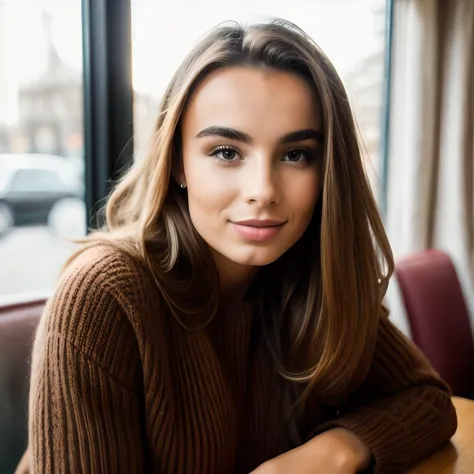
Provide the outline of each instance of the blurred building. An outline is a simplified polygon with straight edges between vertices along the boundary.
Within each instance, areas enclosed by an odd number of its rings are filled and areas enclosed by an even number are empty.
[[[70,68],[61,58],[56,49],[52,36],[52,17],[44,11],[41,14],[41,35],[35,41],[42,43],[38,47],[43,53],[40,60],[41,66],[26,82],[19,83],[9,65],[9,55],[14,54],[14,45],[8,42],[8,6],[0,2],[0,72],[0,141],[0,152],[26,153],[48,153],[71,157],[83,157],[83,85],[81,72]],[[157,99],[142,93],[135,93],[134,98],[134,125],[135,143],[138,150],[144,150],[151,136],[157,109]]]
[[[0,2],[0,152],[9,150],[10,142],[10,137],[11,117],[13,113],[13,102],[17,100],[13,93],[11,77],[7,74],[1,72],[10,70],[8,42],[8,24],[7,11],[8,5],[2,2]]]
[[[83,117],[82,78],[78,71],[74,71],[61,60],[52,41],[51,30],[52,19],[49,15],[43,12],[43,19],[44,38],[47,49],[45,71],[32,82],[20,87],[19,92],[19,115],[18,132],[23,140],[24,151],[31,152],[51,153],[66,156],[75,156],[82,155],[83,143]]]

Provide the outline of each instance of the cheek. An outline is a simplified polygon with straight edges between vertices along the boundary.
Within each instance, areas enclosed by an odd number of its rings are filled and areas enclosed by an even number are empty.
[[[291,208],[291,210],[297,221],[308,221],[311,219],[314,209],[319,197],[321,186],[320,174],[316,172],[308,174],[304,179],[300,179],[292,185],[286,187],[286,201]]]
[[[211,225],[211,221],[233,202],[235,194],[235,190],[232,185],[235,180],[228,180],[213,168],[205,165],[198,167],[193,167],[189,166],[185,169],[188,192],[188,204],[191,217],[196,227],[200,227],[199,222],[206,221],[208,226]]]

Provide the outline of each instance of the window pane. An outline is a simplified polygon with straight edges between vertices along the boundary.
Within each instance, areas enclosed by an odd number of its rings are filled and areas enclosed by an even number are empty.
[[[132,0],[132,14],[133,56],[135,157],[139,158],[145,149],[151,133],[159,101],[167,84],[187,53],[201,36],[210,28],[223,21],[232,20],[251,22],[279,17],[292,21],[306,31],[322,48],[329,57],[342,77],[353,105],[370,160],[367,167],[369,176],[375,183],[374,190],[379,191],[375,173],[379,168],[379,157],[384,71],[385,16],[386,0],[274,0],[243,0],[239,2],[227,0],[206,0],[198,2],[187,0],[164,0],[156,3],[145,0]]]
[[[75,248],[68,240],[83,236],[85,232],[85,217],[83,175],[83,131],[81,25],[81,0],[70,0],[63,2],[0,0],[0,300],[14,300],[17,294],[27,292],[42,293],[52,289],[62,264]]]

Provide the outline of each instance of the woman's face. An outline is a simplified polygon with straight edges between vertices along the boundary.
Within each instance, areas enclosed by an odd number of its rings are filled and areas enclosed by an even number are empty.
[[[298,76],[290,73],[242,67],[220,69],[207,77],[195,90],[183,118],[182,135],[182,169],[177,175],[178,181],[187,186],[190,217],[197,231],[213,251],[218,261],[237,273],[239,267],[254,267],[266,265],[276,260],[298,241],[310,222],[321,187],[322,133],[321,111],[317,97],[306,82]]]

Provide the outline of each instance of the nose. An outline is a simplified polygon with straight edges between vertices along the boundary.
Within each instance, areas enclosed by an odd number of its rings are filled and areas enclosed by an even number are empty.
[[[253,160],[251,165],[249,162],[243,181],[243,192],[245,200],[250,204],[258,204],[263,206],[278,203],[281,198],[281,191],[278,174],[271,162],[272,159],[262,158]]]

